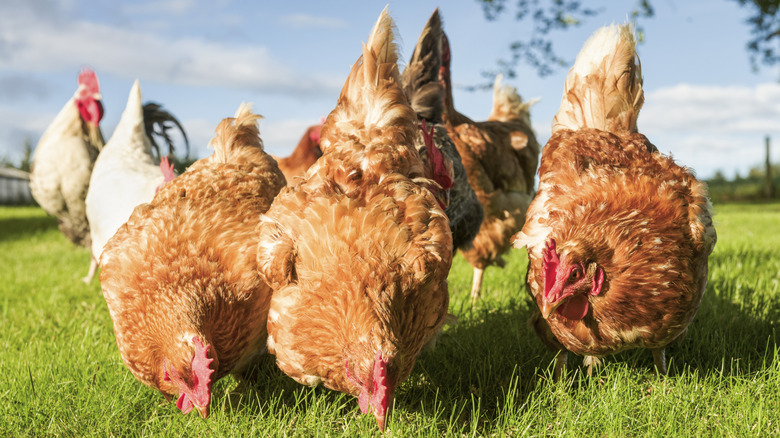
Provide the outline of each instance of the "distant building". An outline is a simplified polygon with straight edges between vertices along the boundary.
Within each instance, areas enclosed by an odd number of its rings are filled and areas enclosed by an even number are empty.
[[[28,205],[35,204],[29,187],[30,180],[29,173],[13,168],[0,168],[0,205]]]

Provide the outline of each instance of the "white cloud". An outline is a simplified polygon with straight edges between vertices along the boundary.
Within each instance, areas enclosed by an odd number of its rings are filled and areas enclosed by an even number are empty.
[[[8,8],[0,7],[0,38],[0,69],[11,69],[41,73],[76,68],[87,63],[99,71],[130,79],[138,77],[165,83],[196,86],[230,87],[245,90],[293,95],[330,95],[338,92],[342,85],[343,77],[328,77],[309,72],[300,74],[279,60],[264,47],[232,44],[217,43],[194,37],[170,38],[155,34],[98,22],[79,20],[56,22],[28,11],[13,9],[17,15],[9,17]]]
[[[261,136],[264,142],[265,149],[268,153],[278,157],[285,157],[290,155],[310,125],[317,124],[317,120],[305,119],[283,119],[281,120],[261,120],[260,127]]]
[[[284,157],[290,155],[309,126],[317,122],[307,119],[284,119],[272,120],[260,119],[260,136],[263,141],[265,151],[273,156]],[[213,149],[207,145],[215,134],[215,129],[221,120],[194,119],[181,121],[190,142],[190,156],[196,158],[202,158],[212,155]],[[104,128],[104,132],[113,132],[113,126]],[[179,141],[178,137],[174,137],[174,141]],[[184,145],[179,142],[175,146]],[[182,154],[185,149],[181,147]]]
[[[320,16],[316,16],[304,14],[292,14],[281,17],[280,21],[296,29],[307,28],[321,28],[330,29],[347,28],[347,23],[344,19]]]
[[[780,84],[768,83],[752,87],[738,86],[730,87],[702,86],[682,84],[648,93],[645,106],[640,116],[640,128],[645,129],[688,132],[692,130],[725,133],[762,133],[768,131],[780,131]]]
[[[140,2],[138,1],[127,4],[119,5],[123,11],[132,14],[146,14],[167,15],[171,14],[180,16],[196,8],[198,4],[196,0],[157,0],[150,2]]]
[[[648,92],[646,96],[646,103],[639,117],[639,129],[662,151],[673,154],[678,163],[693,167],[701,177],[709,177],[717,170],[724,170],[728,176],[738,171],[744,174],[747,169],[762,162],[764,158],[764,138],[767,134],[780,140],[780,84],[766,83],[751,87],[741,86],[708,86],[681,84]],[[772,160],[777,161],[778,153],[774,152]]]

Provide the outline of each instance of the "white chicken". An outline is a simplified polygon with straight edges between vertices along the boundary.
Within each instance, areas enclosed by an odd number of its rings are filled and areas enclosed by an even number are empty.
[[[103,146],[104,142],[99,126],[103,113],[98,79],[94,71],[84,68],[78,78],[78,89],[61,110],[42,135],[33,157],[30,178],[30,186],[32,194],[37,203],[49,214],[57,217],[60,230],[75,244],[90,247],[90,232],[85,210],[85,199],[94,162]]]
[[[92,233],[92,260],[88,275],[83,279],[86,283],[90,282],[96,271],[104,245],[127,220],[137,205],[151,201],[155,194],[164,183],[174,178],[173,166],[168,164],[167,156],[159,163],[155,162],[152,142],[148,136],[144,116],[140,86],[136,79],[130,92],[126,107],[114,132],[95,162],[86,199],[86,210]]]

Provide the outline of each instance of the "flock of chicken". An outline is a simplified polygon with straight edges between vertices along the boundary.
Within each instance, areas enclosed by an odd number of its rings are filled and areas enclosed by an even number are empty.
[[[247,104],[217,126],[211,154],[177,177],[152,141],[154,126],[177,121],[154,104],[145,114],[137,81],[115,133],[105,146],[98,124],[103,114],[96,74],[86,70],[79,76],[79,89],[44,134],[35,153],[31,183],[34,196],[45,210],[59,219],[61,230],[76,243],[92,247],[93,271],[99,261],[100,279],[123,361],[137,379],[176,401],[183,413],[195,409],[207,417],[213,382],[230,373],[241,380],[266,348],[286,374],[304,385],[319,385],[357,396],[362,413],[372,413],[383,430],[396,388],[409,376],[419,353],[432,345],[450,315],[447,278],[456,249],[474,266],[472,297],[478,299],[485,267],[504,264],[501,257],[511,246],[527,248],[530,262],[527,284],[538,309],[530,321],[544,343],[558,351],[554,376],[560,376],[569,351],[585,356],[589,371],[601,356],[636,347],[651,349],[659,373],[666,373],[664,347],[684,335],[699,306],[707,279],[708,259],[716,240],[706,186],[637,132],[636,119],[645,98],[632,29],[626,25],[601,28],[586,42],[566,80],[560,109],[553,122],[553,135],[542,151],[538,191],[533,188],[540,148],[530,127],[529,104],[497,78],[492,112],[486,122],[475,122],[454,109],[450,76],[450,48],[437,11],[431,16],[403,73],[399,72],[393,22],[385,9],[380,16],[347,79],[335,107],[322,124],[308,129],[294,155],[277,160],[264,152],[255,115]]]

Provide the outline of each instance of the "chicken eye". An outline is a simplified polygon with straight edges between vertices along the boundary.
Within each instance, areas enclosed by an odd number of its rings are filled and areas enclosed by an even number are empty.
[[[573,281],[575,281],[579,279],[580,277],[581,272],[580,272],[579,268],[575,268],[571,271],[569,279]]]

